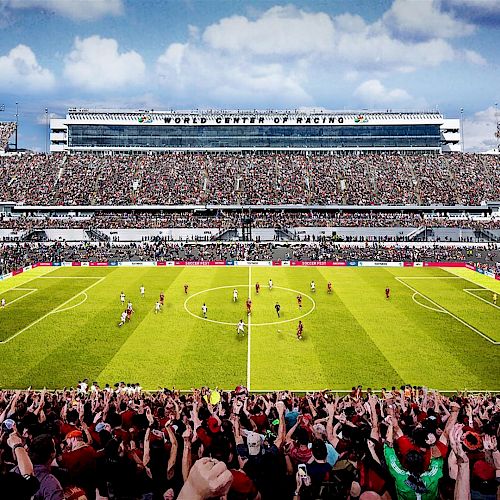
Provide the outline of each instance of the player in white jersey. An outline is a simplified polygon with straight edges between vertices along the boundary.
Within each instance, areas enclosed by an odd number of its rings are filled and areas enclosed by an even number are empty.
[[[272,279],[269,279],[268,286],[269,286],[269,290],[272,290],[273,286],[273,282]]]
[[[118,326],[120,327],[124,325],[127,319],[127,312],[125,311],[124,310],[121,314],[121,318],[120,322]]]
[[[312,282],[311,280],[310,286],[311,292],[315,292],[315,284],[314,279]]]
[[[132,303],[129,299],[127,306],[127,310],[133,310]]]
[[[244,323],[242,319],[238,322],[237,327],[237,335],[241,334],[244,335]]]
[[[141,297],[143,297],[144,299],[145,295],[145,289],[144,285],[141,285],[140,290]]]
[[[207,315],[208,309],[205,303],[203,303],[202,308],[202,313],[204,318],[207,318]]]
[[[233,302],[236,302],[238,299],[238,290],[235,288],[233,291]]]
[[[125,302],[125,295],[123,291],[122,291],[120,295],[120,299],[122,306]]]
[[[155,305],[155,314],[159,313],[161,309],[161,305],[159,301],[157,301]]]
[[[5,308],[6,304],[6,299],[4,298],[2,298],[0,303],[2,308]]]

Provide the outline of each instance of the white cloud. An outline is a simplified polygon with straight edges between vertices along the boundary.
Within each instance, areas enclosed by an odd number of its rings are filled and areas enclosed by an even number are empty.
[[[0,88],[5,91],[19,92],[19,90],[32,91],[46,91],[52,89],[55,83],[55,79],[52,73],[47,69],[40,66],[34,53],[30,47],[20,44],[14,48],[6,55],[0,57]]]
[[[474,26],[465,22],[458,20],[450,13],[440,11],[438,0],[420,0],[416,1],[400,0],[395,0],[390,9],[386,12],[382,18],[382,22],[388,31],[399,37],[404,38],[422,40],[437,38],[452,38],[459,37],[470,34],[474,31]]]
[[[265,62],[245,57],[240,54],[233,57],[196,44],[189,43],[183,44],[175,43],[170,45],[157,61],[157,73],[163,86],[174,91],[179,98],[191,99],[193,95],[200,95],[207,105],[224,102],[226,106],[242,106],[250,101],[256,105],[293,106],[311,102],[311,98],[302,86],[303,80],[300,64],[296,64],[290,70],[278,62]]]
[[[263,13],[261,17],[253,21],[243,16],[234,16],[221,19],[218,23],[208,26],[203,34],[203,39],[211,48],[233,52],[247,51],[257,55],[306,55],[312,53],[329,53],[334,45],[334,26],[329,15],[321,12],[315,13],[309,13],[292,6],[275,6]]]
[[[93,20],[101,18],[108,15],[114,16],[122,14],[123,10],[123,5],[122,0],[27,0],[3,0],[8,8],[17,9],[40,9],[47,12],[51,12],[77,21],[84,20]]]
[[[380,105],[391,104],[397,105],[409,102],[412,98],[410,94],[403,89],[396,88],[392,89],[387,89],[378,79],[374,79],[363,82],[359,85],[354,92],[354,95],[360,98],[364,102],[376,108]]]
[[[103,38],[95,35],[85,39],[75,38],[74,49],[65,57],[64,75],[74,86],[93,91],[113,89],[127,85],[135,85],[143,82],[145,71],[145,65],[141,56],[135,51],[120,53],[116,39]]]
[[[463,119],[463,136],[465,148],[466,151],[470,151],[483,152],[494,148],[497,144],[497,140],[495,136],[497,118],[495,115],[495,108],[491,106],[486,109],[475,113],[472,117]]]

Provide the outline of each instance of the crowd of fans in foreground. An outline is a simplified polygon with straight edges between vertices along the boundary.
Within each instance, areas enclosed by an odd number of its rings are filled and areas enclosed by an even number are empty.
[[[32,154],[0,158],[0,191],[3,201],[42,205],[111,205],[240,204],[347,204],[351,205],[408,204],[478,205],[485,201],[498,201],[500,197],[500,172],[497,156],[466,154],[428,155],[422,154],[402,155],[395,153],[348,154],[342,155],[290,153],[253,154],[203,153],[175,152],[177,153],[99,156],[94,154]]]
[[[500,454],[497,443],[500,421],[500,396],[460,393],[448,396],[420,387],[404,386],[383,391],[378,395],[359,386],[343,397],[327,390],[303,396],[286,391],[259,395],[250,395],[244,387],[218,392],[204,388],[183,394],[166,389],[153,393],[144,393],[138,384],[119,384],[101,389],[95,381],[89,388],[85,379],[74,389],[51,392],[0,391],[0,421],[2,428],[0,443],[0,490],[2,498],[21,500],[31,498],[52,500],[105,498],[119,500],[198,500],[212,498],[239,499],[320,499],[403,500],[416,499],[495,500],[500,476]]]
[[[0,216],[0,229],[11,229],[17,231],[23,231],[33,229],[135,229],[158,228],[206,228],[229,229],[242,227],[243,220],[251,218],[253,228],[277,228],[290,229],[304,227],[408,227],[416,228],[424,226],[429,228],[500,229],[500,218],[471,219],[466,217],[425,217],[419,214],[403,213],[355,212],[351,213],[305,212],[271,211],[221,211],[212,214],[208,214],[192,211],[155,214],[143,213],[100,213],[85,217],[22,217]]]
[[[10,138],[16,130],[16,123],[12,122],[0,122],[0,151],[6,150]]]
[[[312,243],[294,243],[290,244],[272,243],[195,243],[183,244],[160,241],[127,244],[105,243],[97,244],[37,243],[0,243],[0,271],[4,274],[18,268],[39,262],[106,261],[171,261],[264,260],[352,261],[423,262],[427,261],[440,262],[452,261],[457,262],[482,262],[494,271],[500,271],[500,251],[495,244],[476,246],[450,245],[408,245],[375,243],[353,244],[340,244],[326,239]]]

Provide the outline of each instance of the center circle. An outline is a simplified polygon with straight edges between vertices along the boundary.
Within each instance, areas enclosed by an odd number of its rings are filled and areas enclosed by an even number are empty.
[[[237,315],[239,319],[244,319],[246,324],[247,317],[245,304],[248,297],[249,286],[247,285],[229,285],[211,288],[199,291],[189,296],[184,303],[184,308],[188,314],[200,320],[212,323],[233,326],[238,325],[238,320],[233,322],[214,319],[210,317],[214,309],[219,309],[225,305],[234,307],[239,306],[241,312]],[[268,326],[297,321],[311,314],[316,309],[316,302],[311,296],[301,291],[284,287],[274,286],[271,291],[266,287],[262,286],[259,295],[255,294],[254,288],[252,288],[252,316],[258,308],[268,307],[272,314],[276,314],[274,308],[274,302],[287,298],[287,304],[290,304],[290,294],[294,294],[293,299],[293,309],[296,315],[291,318],[279,319],[272,321],[255,322],[251,319],[251,327]],[[217,296],[212,301],[208,300],[200,300],[200,295],[213,293]],[[194,313],[190,308],[189,305],[195,297],[199,303],[195,306],[198,313]],[[202,316],[201,307],[203,303],[207,303],[208,313],[206,318]],[[238,299],[237,303],[233,302],[233,295],[232,290],[238,289]],[[299,309],[296,297],[302,295],[302,308]],[[282,313],[288,315],[290,310],[284,310],[282,305]],[[221,294],[222,290],[227,290],[227,293]],[[264,299],[265,305],[260,303]],[[221,301],[221,295],[225,296]],[[275,293],[280,290],[282,293]]]

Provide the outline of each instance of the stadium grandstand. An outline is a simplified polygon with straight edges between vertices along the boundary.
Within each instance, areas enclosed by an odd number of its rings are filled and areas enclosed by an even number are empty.
[[[0,122],[0,152],[3,152],[8,149],[10,139],[15,132],[17,126],[15,122]]]

